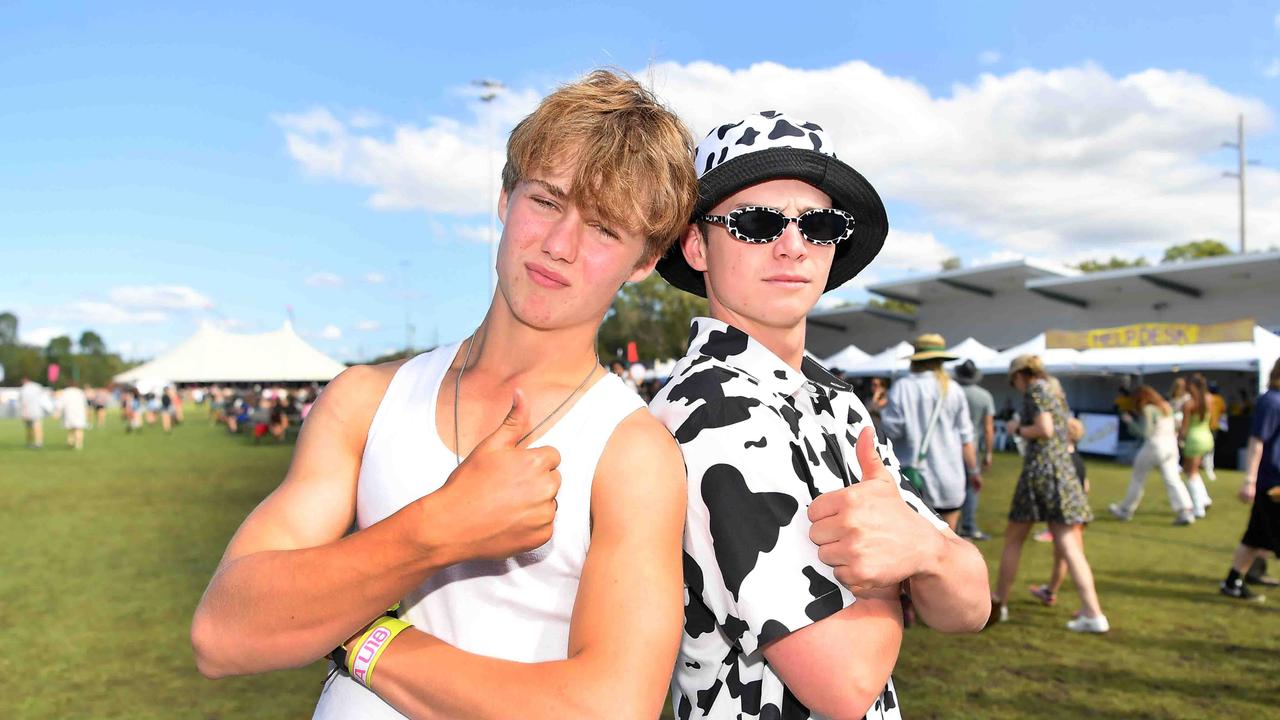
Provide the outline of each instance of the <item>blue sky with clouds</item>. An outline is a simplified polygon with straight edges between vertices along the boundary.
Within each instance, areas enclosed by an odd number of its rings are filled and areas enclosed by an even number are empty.
[[[857,301],[867,283],[931,269],[953,253],[971,264],[1020,256],[1063,262],[1110,254],[1157,257],[1164,245],[1199,237],[1236,238],[1235,186],[1220,176],[1235,160],[1218,142],[1232,138],[1236,113],[1248,115],[1250,154],[1264,162],[1250,176],[1250,228],[1253,247],[1280,244],[1280,149],[1274,130],[1280,67],[1280,4],[1174,2],[1139,10],[1129,4],[1078,2],[1065,9],[1021,3],[673,3],[403,4],[223,3],[214,11],[128,3],[89,9],[78,3],[0,3],[0,308],[18,312],[28,341],[93,328],[126,355],[145,358],[179,342],[203,320],[246,332],[277,328],[292,307],[298,330],[341,360],[367,357],[404,345],[406,317],[416,346],[462,337],[480,318],[488,299],[487,215],[504,133],[549,89],[599,65],[637,72],[701,134],[716,122],[773,106],[828,126],[842,154],[881,189],[894,227],[889,246],[867,273],[836,294]],[[497,78],[509,89],[491,104],[480,104],[470,82]]]

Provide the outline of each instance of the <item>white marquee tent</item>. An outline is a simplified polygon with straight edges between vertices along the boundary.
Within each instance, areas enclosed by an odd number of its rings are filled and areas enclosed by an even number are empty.
[[[293,329],[291,323],[287,322],[279,329],[265,333],[247,334],[231,333],[206,324],[181,344],[151,361],[115,376],[115,382],[144,385],[176,383],[317,382],[327,382],[344,370],[346,366],[330,358],[303,340]]]
[[[1064,348],[1046,349],[1044,333],[977,364],[984,373],[993,374],[1007,371],[1010,361],[1018,355],[1030,353],[1040,355],[1050,373],[1062,375],[1101,375],[1124,374],[1142,375],[1213,370],[1255,372],[1259,375],[1259,391],[1265,391],[1266,376],[1280,354],[1280,336],[1255,325],[1252,342],[1237,342],[1114,348],[1097,348],[1081,351]]]
[[[866,361],[871,356],[854,345],[850,344],[842,350],[834,354],[822,361],[823,365],[828,368],[842,370],[847,367],[856,365]]]

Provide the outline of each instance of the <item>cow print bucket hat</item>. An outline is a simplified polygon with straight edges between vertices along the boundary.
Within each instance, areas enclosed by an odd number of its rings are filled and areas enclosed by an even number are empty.
[[[797,179],[813,185],[831,197],[834,207],[850,213],[855,219],[852,236],[836,245],[834,260],[824,292],[838,287],[854,277],[869,264],[882,248],[888,229],[887,215],[879,195],[866,179],[849,165],[837,158],[830,139],[818,124],[794,120],[781,112],[765,111],[713,129],[698,146],[695,161],[699,176],[699,195],[692,218],[695,222],[724,198],[752,185],[772,179]],[[703,274],[688,265],[677,242],[656,265],[661,276],[676,287],[702,297],[706,296]]]

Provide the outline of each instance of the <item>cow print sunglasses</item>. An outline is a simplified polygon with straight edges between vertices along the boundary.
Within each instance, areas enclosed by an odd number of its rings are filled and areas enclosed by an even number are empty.
[[[728,232],[740,241],[757,244],[768,244],[781,236],[790,222],[796,222],[801,235],[809,242],[818,245],[833,245],[847,239],[853,233],[854,217],[845,211],[832,208],[813,208],[795,217],[790,217],[777,209],[765,206],[744,206],[733,210],[725,215],[702,215],[703,221],[724,226]]]

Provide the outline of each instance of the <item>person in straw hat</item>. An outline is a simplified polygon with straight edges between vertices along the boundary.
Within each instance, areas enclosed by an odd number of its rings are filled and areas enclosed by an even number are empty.
[[[868,412],[849,386],[804,354],[806,317],[824,293],[855,277],[880,250],[888,229],[883,203],[866,179],[834,155],[830,137],[819,125],[769,111],[717,127],[698,145],[699,199],[682,240],[657,266],[670,284],[708,300],[710,316],[693,319],[690,348],[650,407],[681,445],[688,474],[688,504],[684,548],[686,601],[684,635],[673,681],[673,701],[678,718],[837,717],[900,718],[900,703],[890,677],[902,636],[901,588],[908,586],[921,619],[943,631],[977,631],[989,611],[985,564],[973,545],[957,537],[901,481],[890,444],[876,437]]]
[[[1024,393],[1024,403],[1018,419],[1009,420],[1008,433],[1025,441],[1024,466],[1015,489],[1005,534],[996,590],[992,602],[992,623],[1007,620],[1007,600],[1018,570],[1022,547],[1033,525],[1038,522],[1047,522],[1055,545],[1055,554],[1064,557],[1081,601],[1081,612],[1066,625],[1075,632],[1104,633],[1111,627],[1099,604],[1090,566],[1085,556],[1080,527],[1093,519],[1090,508],[1069,453],[1067,432],[1070,415],[1063,395],[1055,389],[1040,357],[1035,355],[1020,355],[1012,361],[1009,370],[1009,382],[1019,392]]]
[[[968,485],[981,489],[981,476],[976,457],[973,426],[965,393],[952,385],[943,367],[944,362],[959,359],[946,351],[945,339],[937,333],[925,333],[915,339],[910,360],[910,374],[892,385],[880,426],[893,441],[897,456],[910,480],[918,485],[924,500],[952,529],[956,531]]]

